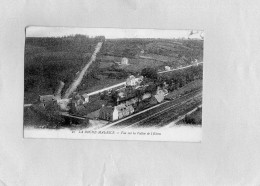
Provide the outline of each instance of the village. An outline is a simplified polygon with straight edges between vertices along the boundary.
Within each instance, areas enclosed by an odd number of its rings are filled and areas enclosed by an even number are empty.
[[[60,81],[60,86],[54,95],[50,95],[40,96],[40,102],[39,106],[43,109],[47,109],[52,106],[57,106],[61,112],[61,115],[66,116],[67,122],[76,124],[87,123],[91,120],[114,122],[121,119],[163,102],[169,93],[171,97],[171,91],[169,91],[169,85],[161,75],[160,79],[157,74],[161,74],[165,72],[169,72],[172,70],[186,70],[186,68],[195,68],[199,65],[196,61],[191,63],[191,65],[177,69],[172,69],[165,65],[165,71],[152,71],[153,69],[143,69],[143,74],[138,77],[131,75],[127,78],[125,82],[90,93],[85,93],[81,94],[78,92],[73,92],[71,97],[68,99],[60,99],[63,86],[64,88],[64,83]],[[122,62],[118,65],[129,65],[127,58],[122,58]],[[97,99],[91,100],[93,96],[98,97],[99,105],[98,107],[92,107],[93,103],[96,105]],[[191,80],[194,80],[199,77],[195,77]],[[148,70],[148,73],[144,73]],[[94,109],[88,109],[90,108],[96,108]]]
[[[172,41],[168,40],[144,40],[140,39],[134,40],[107,40],[103,37],[98,37],[94,40],[97,44],[91,43],[92,53],[87,53],[83,55],[83,59],[80,65],[74,67],[77,69],[72,77],[64,82],[60,77],[59,84],[55,84],[55,79],[52,88],[56,90],[51,94],[38,94],[38,99],[34,101],[36,104],[28,104],[33,112],[42,116],[43,120],[48,120],[48,125],[45,127],[52,127],[55,122],[54,127],[67,126],[82,126],[89,127],[94,125],[99,126],[109,125],[120,121],[124,121],[128,118],[138,115],[156,107],[162,105],[201,88],[202,72],[203,61],[201,60],[200,51],[195,47],[191,48],[190,44],[199,45],[201,40],[193,40],[189,41],[183,40]],[[86,40],[85,36],[77,35],[77,41],[81,41]],[[181,54],[169,52],[180,50]],[[188,52],[189,56],[182,55],[184,51]],[[196,107],[197,103],[191,107]],[[180,59],[176,60],[179,55]],[[38,86],[38,90],[42,87]],[[80,47],[83,46],[80,42]]]

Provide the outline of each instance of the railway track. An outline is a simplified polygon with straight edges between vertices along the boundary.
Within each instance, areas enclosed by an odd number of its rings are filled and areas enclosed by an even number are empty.
[[[173,105],[154,114],[149,116],[149,117],[143,119],[124,128],[128,128],[143,127],[160,127],[164,125],[165,124],[162,120],[162,118],[166,118],[165,119],[169,118],[169,120],[172,118],[176,118],[180,115],[184,114],[185,113],[176,112],[176,108],[177,109],[182,106],[185,106],[187,102],[195,98],[193,97],[189,99],[180,103]],[[201,96],[201,94],[198,95]],[[197,105],[199,105],[198,103]]]
[[[103,129],[112,127],[113,128],[127,128],[141,125],[148,122],[150,120],[152,120],[157,117],[161,115],[169,112],[175,109],[176,109],[176,107],[180,106],[188,101],[192,99],[199,94],[201,95],[201,90],[203,89],[198,89],[174,100],[172,101],[168,101],[156,107],[151,109],[147,109],[147,111],[141,111],[140,115],[138,112],[136,115],[125,118],[121,121],[120,120],[115,122],[111,123],[103,128]]]

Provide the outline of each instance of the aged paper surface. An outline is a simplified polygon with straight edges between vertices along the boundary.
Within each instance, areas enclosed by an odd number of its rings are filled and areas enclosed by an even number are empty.
[[[202,133],[202,100],[203,78],[203,54],[204,32],[200,30],[175,30],[141,29],[97,28],[51,27],[40,27],[32,26],[26,28],[24,67],[24,138],[61,138],[84,139],[133,140],[201,142]]]
[[[181,185],[260,185],[260,180],[260,140],[259,73],[260,69],[259,60],[260,56],[259,49],[260,44],[259,35],[260,29],[259,22],[260,16],[259,9],[260,5],[258,1],[227,1],[223,2],[209,1],[118,1],[80,1],[76,3],[71,1],[19,1],[13,2],[1,1],[0,22],[0,49],[1,53],[0,64],[0,99],[1,103],[0,146],[0,185],[14,186],[12,185],[79,185]],[[75,27],[90,28],[122,28],[174,30],[201,29],[205,31],[203,60],[207,62],[203,67],[203,135],[201,143],[130,141],[84,140],[54,139],[23,139],[24,71],[24,63],[25,29],[27,25],[38,26]]]

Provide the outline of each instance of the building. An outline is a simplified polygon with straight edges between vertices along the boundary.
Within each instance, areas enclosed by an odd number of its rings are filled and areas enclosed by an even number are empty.
[[[157,87],[157,90],[155,95],[154,96],[159,104],[160,103],[164,100],[165,91],[159,87]]]
[[[68,105],[70,104],[70,99],[59,99],[58,98],[57,103],[62,111],[69,111],[69,109],[70,109]]]
[[[140,78],[135,78],[135,76],[131,75],[127,78],[126,83],[126,85],[129,86],[135,86],[140,85],[143,80],[143,76],[138,77]]]
[[[89,101],[89,95],[86,93],[82,95],[82,96],[84,103],[83,104],[90,102]]]
[[[116,103],[115,103],[108,105],[103,105],[99,112],[99,118],[102,120],[111,121],[115,121],[128,116],[132,114],[136,111],[150,106],[153,105],[160,103],[164,100],[164,96],[167,94],[167,90],[156,85],[152,82],[145,84],[147,85],[139,86],[142,81],[143,81],[143,77],[136,78],[132,75],[127,78],[126,83],[126,87],[117,91]],[[148,88],[147,87],[151,89],[147,90],[146,89]]]
[[[39,95],[39,99],[38,99],[40,103],[39,104],[40,107],[44,109],[49,106],[52,106],[56,104],[57,102],[56,97],[53,95]]]
[[[132,75],[131,75],[127,78],[126,83],[126,85],[129,86],[135,86],[136,84],[136,78]]]
[[[171,69],[169,66],[165,66],[165,70],[168,71],[172,70]]]
[[[119,113],[117,109],[115,108],[117,107],[109,106],[102,106],[102,107],[99,112],[99,118],[105,120],[110,121],[114,121],[118,119],[119,117]]]
[[[51,102],[56,101],[56,97],[53,95],[40,95],[39,97],[39,101],[42,102],[47,103]]]
[[[116,106],[102,106],[102,107],[99,112],[99,118],[103,120],[111,121],[115,121],[119,119],[123,118],[130,115],[134,113],[134,108],[132,104],[133,103],[127,102],[129,103],[122,103]]]
[[[124,57],[123,59],[122,57],[121,64],[122,65],[128,65],[129,63],[128,62],[128,58]]]
[[[137,83],[140,84],[141,84],[142,80],[143,82],[144,77],[142,76],[138,77],[140,78],[135,78],[137,79]]]

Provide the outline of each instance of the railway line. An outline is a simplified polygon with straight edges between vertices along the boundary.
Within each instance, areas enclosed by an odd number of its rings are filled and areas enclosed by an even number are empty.
[[[154,121],[160,116],[165,114],[170,113],[179,107],[196,97],[200,96],[201,98],[201,93],[202,89],[201,88],[197,90],[196,90],[176,99],[172,101],[167,101],[160,105],[151,109],[148,109],[134,115],[128,117],[121,121],[120,120],[112,123],[100,129],[113,128],[127,128],[141,126],[150,126],[151,122],[151,120],[154,125],[158,125],[160,122],[155,123]]]
[[[176,118],[181,115],[185,114],[187,112],[186,110],[182,112],[176,112],[177,109],[178,111],[181,107],[185,106],[185,102],[186,103],[192,99],[194,98],[190,98],[190,99],[169,107],[154,114],[135,123],[131,125],[126,127],[127,128],[143,127],[161,127],[165,125],[167,123],[162,120],[166,119],[171,120],[172,118]],[[199,96],[201,96],[200,94]],[[199,105],[198,103],[197,105]]]
[[[173,107],[171,107],[166,110],[166,109],[157,114],[157,115],[150,117],[144,121],[138,122],[130,127],[134,128],[135,127],[153,127],[157,128],[165,126],[168,123],[184,115],[186,115],[192,108],[192,110],[202,103],[200,102],[199,102],[195,104],[191,107],[189,108],[184,108],[186,107],[186,103],[190,101],[189,100],[194,99],[192,98],[190,99],[177,105]],[[200,97],[202,96],[200,95],[199,95]]]

